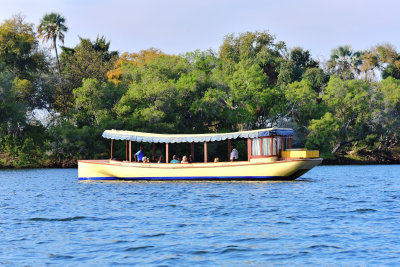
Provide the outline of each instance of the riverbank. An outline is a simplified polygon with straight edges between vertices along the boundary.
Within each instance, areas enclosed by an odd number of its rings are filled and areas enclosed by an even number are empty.
[[[388,160],[363,160],[355,159],[344,157],[332,159],[324,159],[320,165],[322,166],[339,165],[344,165],[342,166],[351,165],[389,165],[400,164],[400,160],[396,159]],[[44,164],[36,164],[20,166],[14,166],[11,162],[7,165],[0,164],[0,169],[48,169],[55,168],[53,169],[72,168],[77,168],[78,166],[76,160],[67,160],[62,162],[47,162]]]
[[[381,161],[375,160],[377,161],[369,160],[358,160],[346,158],[340,158],[338,159],[324,159],[322,163],[320,165],[328,166],[331,165],[375,165],[400,164],[400,160]]]

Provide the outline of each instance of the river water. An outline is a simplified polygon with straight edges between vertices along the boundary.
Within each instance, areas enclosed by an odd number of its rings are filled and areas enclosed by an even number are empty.
[[[297,181],[291,182],[77,182],[77,169],[0,170],[0,265],[5,266],[144,266],[182,266],[211,265],[215,266],[270,265],[400,265],[400,165],[372,165],[368,166],[326,166],[316,167]]]

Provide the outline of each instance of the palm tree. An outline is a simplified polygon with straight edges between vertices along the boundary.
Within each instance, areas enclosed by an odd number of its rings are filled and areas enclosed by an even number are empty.
[[[58,70],[61,77],[61,72],[56,43],[57,37],[64,44],[64,32],[68,32],[68,28],[65,24],[66,19],[61,15],[57,13],[51,13],[49,14],[45,14],[40,23],[38,27],[38,36],[42,39],[42,43],[51,40],[52,42],[51,48],[55,49]]]
[[[333,70],[337,73],[343,76],[348,76],[345,74],[358,75],[360,72],[359,66],[362,64],[361,54],[359,51],[353,52],[351,46],[346,45],[344,46],[340,46],[337,48],[332,50],[330,59],[328,62],[328,67]]]
[[[379,56],[376,51],[372,50],[368,51],[363,51],[362,56],[362,64],[360,67],[361,72],[364,74],[364,80],[367,81],[372,81],[373,78],[375,78],[375,70],[379,68],[380,67]]]

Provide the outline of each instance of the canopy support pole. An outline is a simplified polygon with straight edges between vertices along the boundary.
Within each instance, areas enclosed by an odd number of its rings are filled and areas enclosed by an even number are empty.
[[[132,162],[132,142],[130,139],[129,144],[129,162]]]
[[[204,142],[204,163],[207,163],[208,162],[207,151],[207,142]]]
[[[248,161],[250,161],[251,155],[251,140],[249,137],[247,140],[247,147]],[[262,143],[261,139],[260,140]],[[262,155],[262,150],[261,153]]]
[[[166,163],[169,163],[169,143],[166,143]]]
[[[191,158],[193,162],[194,160],[194,142],[191,142]]]
[[[153,147],[152,160],[154,163],[155,159],[155,154],[156,146],[154,142],[153,143]]]
[[[231,146],[231,139],[227,139],[228,143],[228,155],[227,153],[228,162],[230,160]]]
[[[111,161],[113,158],[113,147],[114,141],[115,140],[111,139]]]

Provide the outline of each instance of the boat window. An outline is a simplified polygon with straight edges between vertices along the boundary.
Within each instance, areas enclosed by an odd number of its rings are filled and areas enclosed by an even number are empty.
[[[282,150],[285,150],[289,148],[289,137],[282,137],[282,141],[283,139],[282,143],[283,145]]]
[[[271,138],[263,138],[262,141],[262,155],[267,156],[271,155]]]
[[[281,151],[286,149],[289,148],[290,144],[290,139],[289,137],[281,136],[275,136],[273,137],[268,137],[256,138],[252,139],[251,155],[254,156],[275,156],[279,155]]]
[[[259,156],[261,155],[260,146],[260,139],[258,138],[254,138],[253,140],[252,138],[252,143],[251,148],[253,157],[254,156]]]
[[[277,148],[278,154],[282,149],[283,151],[283,137],[278,136],[277,139]]]
[[[287,138],[285,137],[281,137],[281,149],[284,150],[287,148]]]

